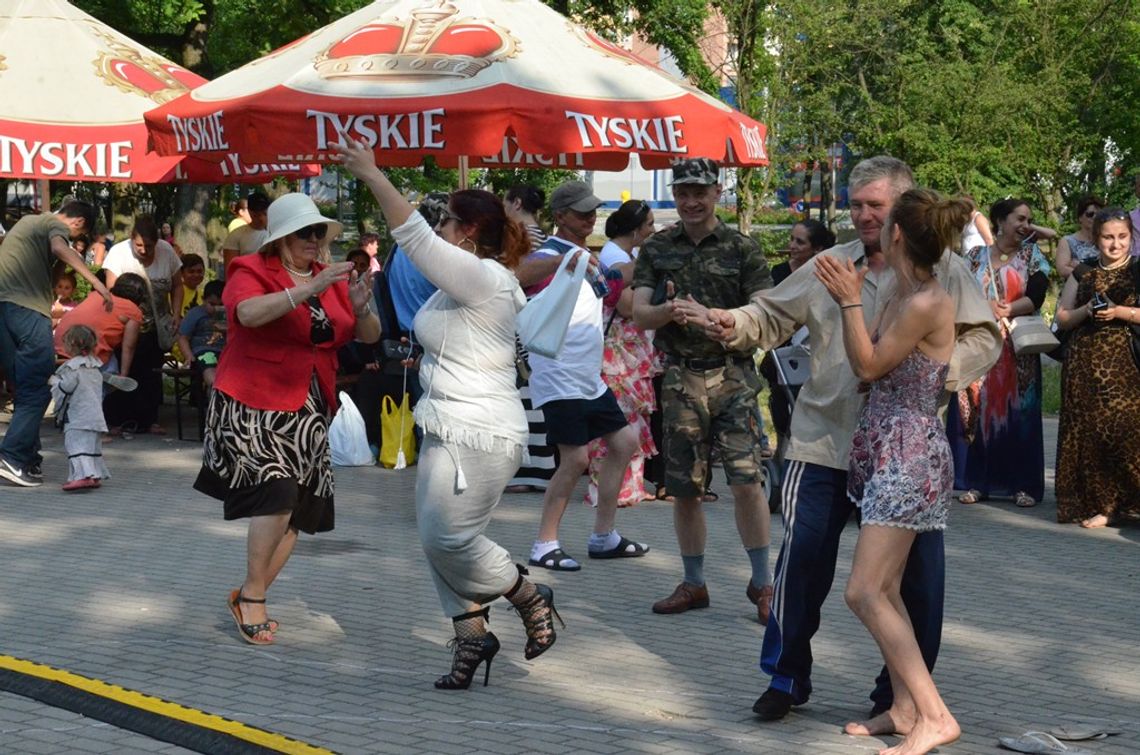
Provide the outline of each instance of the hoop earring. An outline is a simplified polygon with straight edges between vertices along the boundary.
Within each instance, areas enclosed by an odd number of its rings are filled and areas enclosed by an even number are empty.
[[[476,250],[476,244],[468,237],[466,235],[459,245],[463,249],[462,244],[466,242],[471,243],[472,247],[470,251],[475,254]]]

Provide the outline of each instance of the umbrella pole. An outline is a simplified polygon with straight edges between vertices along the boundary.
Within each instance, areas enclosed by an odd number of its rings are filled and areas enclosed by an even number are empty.
[[[458,157],[459,182],[458,190],[467,190],[469,182],[468,178],[469,162],[468,156],[464,155]]]
[[[38,179],[36,183],[38,188],[40,212],[46,213],[50,211],[50,205],[51,201],[50,192],[50,181],[47,179]]]

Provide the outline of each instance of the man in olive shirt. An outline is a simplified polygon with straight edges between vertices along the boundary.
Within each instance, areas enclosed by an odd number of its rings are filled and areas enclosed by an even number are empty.
[[[745,594],[757,607],[759,622],[766,623],[772,593],[768,565],[770,517],[761,487],[759,411],[756,397],[762,387],[753,362],[753,347],[727,350],[706,338],[701,322],[690,321],[678,307],[681,302],[698,302],[703,306],[729,308],[744,305],[754,292],[773,286],[767,262],[755,241],[727,227],[713,212],[721,192],[718,164],[708,158],[693,158],[674,165],[672,188],[681,223],[646,240],[635,265],[633,315],[638,327],[656,330],[654,345],[665,354],[667,363],[660,400],[663,414],[666,491],[675,497],[674,522],[684,566],[684,578],[671,595],[653,605],[654,613],[670,614],[709,606],[709,595],[702,572],[707,529],[701,501],[712,449],[716,448],[734,497],[738,531],[752,564],[752,576]],[[667,300],[654,301],[658,290]]]
[[[51,399],[48,381],[54,370],[55,361],[50,314],[53,298],[53,267],[57,260],[71,267],[90,284],[93,290],[103,297],[107,311],[111,311],[112,299],[108,290],[87,267],[82,258],[70,247],[69,241],[94,228],[94,209],[89,203],[71,200],[56,213],[26,216],[13,226],[0,249],[0,365],[14,385],[14,409],[7,431],[0,445],[0,479],[17,486],[34,487],[42,483],[39,428]]]

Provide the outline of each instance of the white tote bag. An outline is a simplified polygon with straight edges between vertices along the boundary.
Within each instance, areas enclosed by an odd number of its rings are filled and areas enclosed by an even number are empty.
[[[530,352],[554,359],[562,349],[572,314],[577,301],[588,265],[586,259],[580,259],[573,272],[566,272],[566,266],[578,252],[567,252],[563,258],[553,278],[547,287],[526,304],[517,317],[517,332],[523,346]]]

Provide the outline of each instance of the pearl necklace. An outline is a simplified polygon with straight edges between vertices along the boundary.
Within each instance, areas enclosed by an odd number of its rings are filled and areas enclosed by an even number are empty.
[[[311,269],[307,271],[300,271],[293,268],[286,263],[282,262],[283,267],[290,273],[299,277],[306,278],[312,277],[313,273]]]
[[[1098,259],[1097,265],[1104,271],[1111,271],[1123,268],[1131,262],[1130,257],[1126,257],[1120,261],[1109,266],[1104,265],[1103,262]]]

